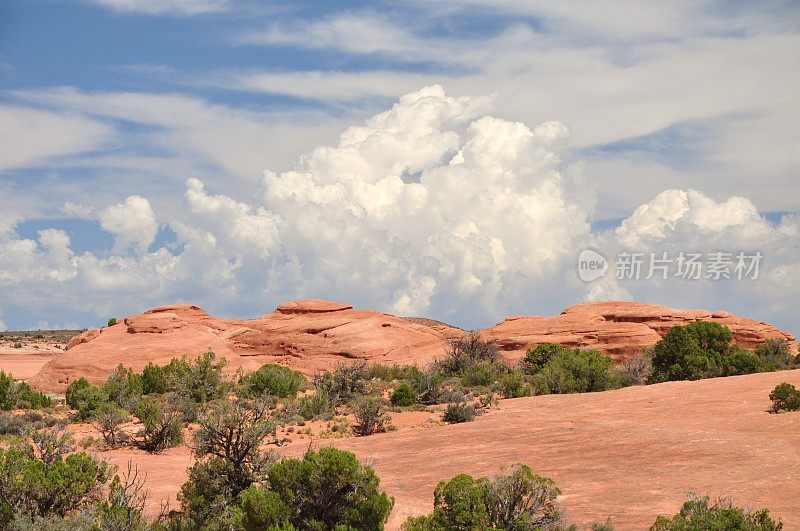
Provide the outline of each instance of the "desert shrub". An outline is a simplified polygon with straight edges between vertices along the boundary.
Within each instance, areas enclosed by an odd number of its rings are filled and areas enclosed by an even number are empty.
[[[440,403],[441,399],[441,387],[445,376],[434,367],[430,367],[426,370],[419,373],[416,378],[410,382],[417,394],[419,403],[430,405]]]
[[[612,359],[595,350],[564,349],[551,357],[544,366],[533,378],[535,387],[540,394],[554,394],[592,392],[607,390],[616,387],[618,383]]]
[[[121,430],[121,426],[128,420],[129,415],[127,411],[119,407],[115,404],[108,404],[99,409],[94,418],[94,425],[103,438],[106,445],[111,448],[115,448],[127,440],[126,434]]]
[[[438,367],[445,375],[452,376],[459,376],[467,369],[482,362],[497,363],[500,359],[498,347],[494,344],[483,340],[478,333],[474,332],[464,337],[453,340],[449,342],[447,352],[445,358],[436,363]]]
[[[59,455],[49,463],[35,456],[31,446],[15,448],[0,448],[0,527],[3,527],[13,520],[16,514],[31,518],[52,515],[60,517],[93,501],[99,496],[102,486],[108,480],[109,468],[107,464],[84,453],[73,453],[66,457]]]
[[[509,368],[502,363],[489,361],[481,361],[465,368],[462,373],[460,378],[462,383],[465,387],[487,387],[497,383],[509,372]]]
[[[0,416],[0,435],[10,435],[21,436],[25,433],[29,424],[23,419],[21,415],[17,415],[6,413],[2,413]]]
[[[163,366],[156,365],[151,362],[142,370],[142,385],[144,394],[162,394],[184,390],[196,380],[191,378],[192,366],[185,358],[173,358],[169,363]]]
[[[239,504],[243,513],[242,526],[247,531],[259,531],[267,529],[272,530],[288,524],[292,511],[276,492],[255,486],[251,486],[240,493]]]
[[[140,420],[143,426],[134,442],[139,448],[152,453],[158,453],[168,448],[179,445],[182,441],[183,416],[181,411],[176,407],[173,401],[163,397],[145,396],[140,399],[134,411],[134,415]]]
[[[116,325],[118,322],[117,318],[113,317],[108,320],[107,325],[109,327]]]
[[[323,390],[335,406],[349,402],[358,395],[366,394],[367,390],[368,372],[368,368],[366,362],[361,359],[350,364],[338,363],[333,372],[328,371],[314,376],[314,386],[318,392]]]
[[[228,529],[226,522],[241,519],[241,512],[236,505],[239,495],[251,485],[265,481],[267,472],[274,459],[272,454],[264,453],[260,449],[266,438],[274,434],[276,425],[269,407],[271,402],[264,400],[251,401],[214,401],[199,416],[199,429],[195,432],[193,448],[197,461],[189,470],[189,480],[181,488],[179,498],[187,517],[192,523],[189,529]]]
[[[450,423],[460,423],[472,421],[475,417],[477,413],[474,406],[465,402],[461,402],[459,403],[449,403],[443,414],[443,421]]]
[[[785,382],[776,386],[770,394],[769,398],[772,402],[772,411],[776,413],[782,411],[795,411],[800,410],[800,389],[798,389],[793,385]]]
[[[4,410],[8,410],[17,408],[22,409],[36,409],[44,407],[50,407],[52,404],[52,400],[41,392],[35,391],[25,382],[15,382],[12,376],[0,370],[0,409]]]
[[[333,403],[330,398],[328,392],[324,390],[319,390],[315,393],[310,395],[304,396],[298,401],[298,413],[306,420],[311,420],[317,418],[329,418],[333,415],[335,408]]]
[[[209,455],[227,460],[232,468],[231,480],[234,496],[248,487],[258,476],[264,463],[260,448],[268,436],[275,435],[277,424],[271,413],[270,407],[272,403],[266,400],[246,401],[242,400],[232,401],[223,400],[212,403],[199,417],[199,428],[194,435],[194,453],[199,458]]]
[[[354,427],[354,432],[358,435],[365,436],[370,435],[378,431],[383,431],[384,427],[388,419],[383,401],[380,397],[372,395],[368,395],[357,398],[353,404],[353,412],[356,418],[357,423]]]
[[[376,379],[388,382],[401,381],[409,382],[418,379],[423,372],[417,365],[393,365],[371,364],[367,369],[366,375],[368,379]]]
[[[188,371],[183,373],[180,361],[176,361],[174,368],[167,369],[168,380],[174,379],[173,375],[178,378],[170,390],[177,392],[180,396],[187,397],[196,404],[203,404],[223,397],[229,388],[229,383],[223,376],[222,372],[227,363],[225,358],[218,359],[213,351],[209,350],[201,355],[192,362],[187,363]]]
[[[143,394],[143,385],[141,376],[129,368],[125,368],[121,363],[108,377],[101,388],[106,395],[108,401],[115,402],[118,406],[130,411],[134,409],[138,401]]]
[[[254,397],[266,394],[276,396],[280,398],[294,397],[300,390],[304,389],[307,384],[305,377],[299,372],[284,366],[275,364],[266,364],[255,371],[245,375],[241,380],[242,394],[248,397]]]
[[[15,384],[12,393],[16,403],[16,407],[23,409],[38,409],[52,406],[52,399],[48,396],[41,392],[33,390],[27,382],[19,382]],[[22,407],[23,404],[28,407]]]
[[[59,426],[63,422],[58,418],[51,415],[43,415],[36,411],[28,411],[23,414],[0,413],[0,435],[12,435],[19,436],[24,435],[32,429],[37,430]]]
[[[659,516],[651,527],[651,531],[735,530],[748,531],[777,531],[783,528],[782,522],[771,519],[768,508],[750,512],[735,506],[728,500],[720,499],[711,504],[709,497],[690,494],[680,511],[671,518]]]
[[[562,493],[551,479],[534,474],[528,466],[516,464],[507,475],[500,475],[493,479],[485,478],[476,479],[466,474],[457,475],[447,482],[441,482],[434,491],[434,509],[430,515],[410,518],[402,528],[407,531],[441,531],[499,529],[525,531],[566,529],[564,517],[555,499]]]
[[[543,369],[550,359],[556,355],[567,351],[568,349],[557,344],[551,343],[541,343],[532,349],[528,349],[521,363],[522,370],[527,374],[534,375]]]
[[[757,346],[754,353],[760,360],[765,370],[781,370],[791,368],[794,362],[794,357],[791,352],[790,344],[785,339],[768,339]]]
[[[653,369],[652,381],[657,382],[676,380],[693,380],[721,376],[752,373],[770,369],[757,354],[751,353],[732,344],[732,334],[729,328],[714,322],[704,321],[696,321],[684,326],[675,326],[654,346],[652,359]]]
[[[652,368],[651,353],[649,349],[642,353],[642,354],[623,360],[617,368],[618,378],[618,382],[621,387],[644,385],[652,378]]]
[[[405,383],[402,383],[395,389],[390,398],[390,401],[393,406],[402,407],[407,407],[416,403],[417,399],[417,393],[411,386]]]
[[[73,435],[58,426],[46,429],[29,431],[29,444],[35,451],[34,455],[48,467],[56,461],[75,449]]]
[[[517,398],[532,395],[532,388],[526,381],[523,373],[518,370],[512,370],[500,378],[500,390],[505,398]]]
[[[352,453],[332,448],[323,448],[318,451],[308,451],[302,459],[283,459],[272,466],[268,473],[268,487],[291,509],[290,523],[300,529],[359,529],[382,530],[395,501],[380,490],[378,478],[371,467],[361,464]]]
[[[752,374],[766,370],[760,358],[755,354],[735,345],[731,345],[726,354],[722,359],[722,375],[728,376],[735,375]]]

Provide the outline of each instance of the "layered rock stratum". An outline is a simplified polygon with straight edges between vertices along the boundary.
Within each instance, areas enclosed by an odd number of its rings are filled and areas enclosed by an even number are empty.
[[[82,376],[99,384],[119,363],[139,371],[148,363],[164,364],[174,357],[186,356],[192,358],[210,349],[229,360],[227,370],[253,370],[266,363],[281,363],[309,375],[319,370],[330,369],[338,363],[361,359],[372,363],[426,365],[445,354],[448,341],[466,334],[464,330],[438,321],[417,317],[400,317],[375,311],[354,309],[351,305],[326,300],[299,300],[281,304],[271,313],[249,320],[214,318],[195,305],[174,305],[158,307],[126,318],[114,326],[86,331],[70,340],[66,351],[56,356],[28,381],[39,389],[61,393],[71,381]],[[750,350],[766,339],[787,339],[796,351],[795,337],[767,323],[722,311],[680,310],[658,305],[632,302],[608,301],[572,305],[556,316],[514,316],[480,332],[484,338],[497,343],[509,362],[518,361],[527,349],[545,341],[573,347],[588,347],[600,349],[618,361],[640,353],[643,347],[653,344],[673,326],[699,320],[719,322],[731,328],[736,343]]]

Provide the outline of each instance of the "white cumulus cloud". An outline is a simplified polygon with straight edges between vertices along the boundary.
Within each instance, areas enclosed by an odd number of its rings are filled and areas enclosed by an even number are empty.
[[[142,197],[134,195],[129,197],[122,203],[111,205],[99,213],[100,224],[103,229],[113,234],[115,238],[115,250],[124,251],[132,246],[141,252],[146,252],[156,235],[158,228],[158,222],[148,200]]]

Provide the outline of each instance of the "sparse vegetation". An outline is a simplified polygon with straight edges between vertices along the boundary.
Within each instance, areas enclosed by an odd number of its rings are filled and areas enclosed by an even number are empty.
[[[472,421],[477,414],[476,408],[472,404],[468,404],[464,402],[458,403],[450,403],[443,413],[442,417],[445,422],[452,423],[460,423]]]
[[[709,497],[690,494],[679,513],[670,518],[662,516],[658,517],[650,530],[655,531],[731,530],[752,531],[780,531],[783,527],[781,522],[770,517],[768,508],[750,512],[736,506],[729,500],[719,499],[712,503]]]
[[[390,401],[393,406],[402,407],[406,407],[411,406],[417,402],[417,393],[408,383],[402,383],[395,389],[390,398]]]
[[[111,327],[117,324],[118,322],[117,318],[113,317],[107,321],[107,326],[110,327]]]
[[[591,392],[602,391],[618,387],[619,383],[618,377],[613,365],[613,360],[596,350],[588,349],[572,349],[549,345],[538,352],[530,350],[526,356],[526,366],[530,368],[542,367],[533,375],[533,385],[539,394],[557,394]]]
[[[304,376],[299,372],[284,366],[273,364],[267,364],[255,371],[245,375],[240,382],[241,391],[244,396],[253,398],[259,396],[268,395],[280,398],[294,397],[300,391],[306,388],[308,383]]]
[[[357,423],[354,427],[354,431],[357,435],[366,436],[380,431],[384,431],[385,426],[389,420],[383,401],[380,397],[372,395],[360,397],[353,402],[353,410]]]
[[[652,360],[653,368],[652,382],[660,382],[674,380],[693,380],[713,377],[755,373],[767,370],[774,370],[765,365],[759,356],[733,344],[731,330],[720,324],[708,321],[696,321],[686,325],[673,327],[667,333],[654,347]]]
[[[40,392],[33,390],[26,382],[16,382],[10,374],[0,371],[0,410],[23,409],[38,409],[52,406],[52,399]]]
[[[776,386],[770,394],[769,397],[772,402],[772,410],[775,414],[781,411],[796,411],[800,410],[800,390],[793,385],[785,382]]]
[[[499,529],[524,531],[568,529],[564,516],[555,499],[562,493],[551,479],[537,475],[526,465],[515,465],[507,475],[500,475],[493,479],[485,478],[476,479],[466,474],[457,475],[447,482],[441,482],[434,491],[434,509],[430,515],[410,518],[404,523],[404,531],[442,531]]]

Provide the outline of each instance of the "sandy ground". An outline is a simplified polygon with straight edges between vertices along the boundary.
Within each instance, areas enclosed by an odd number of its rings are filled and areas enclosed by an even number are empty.
[[[36,331],[4,332],[0,333],[0,370],[12,375],[15,379],[26,380],[35,375],[49,361],[58,354],[63,352],[64,347],[71,337],[75,335],[80,331],[60,330],[53,331]]]
[[[535,471],[554,478],[563,491],[562,499],[572,521],[583,525],[610,517],[617,529],[646,529],[658,514],[674,514],[689,491],[733,498],[739,504],[753,508],[767,506],[791,529],[800,529],[800,413],[769,414],[768,393],[783,380],[800,386],[800,371],[779,372],[692,382],[677,382],[591,394],[534,397],[502,401],[499,407],[472,422],[460,425],[433,425],[422,413],[409,422],[402,421],[398,431],[361,438],[314,440],[314,447],[332,445],[355,452],[359,458],[375,467],[384,488],[397,499],[387,529],[397,529],[409,515],[429,512],[436,483],[462,472],[489,476],[518,461],[530,465]],[[184,446],[154,457],[131,449],[106,452],[101,455],[124,468],[130,458],[147,474],[152,510],[157,511],[160,498],[173,500],[192,458]],[[302,455],[310,440],[298,438],[280,450],[287,455]]]

